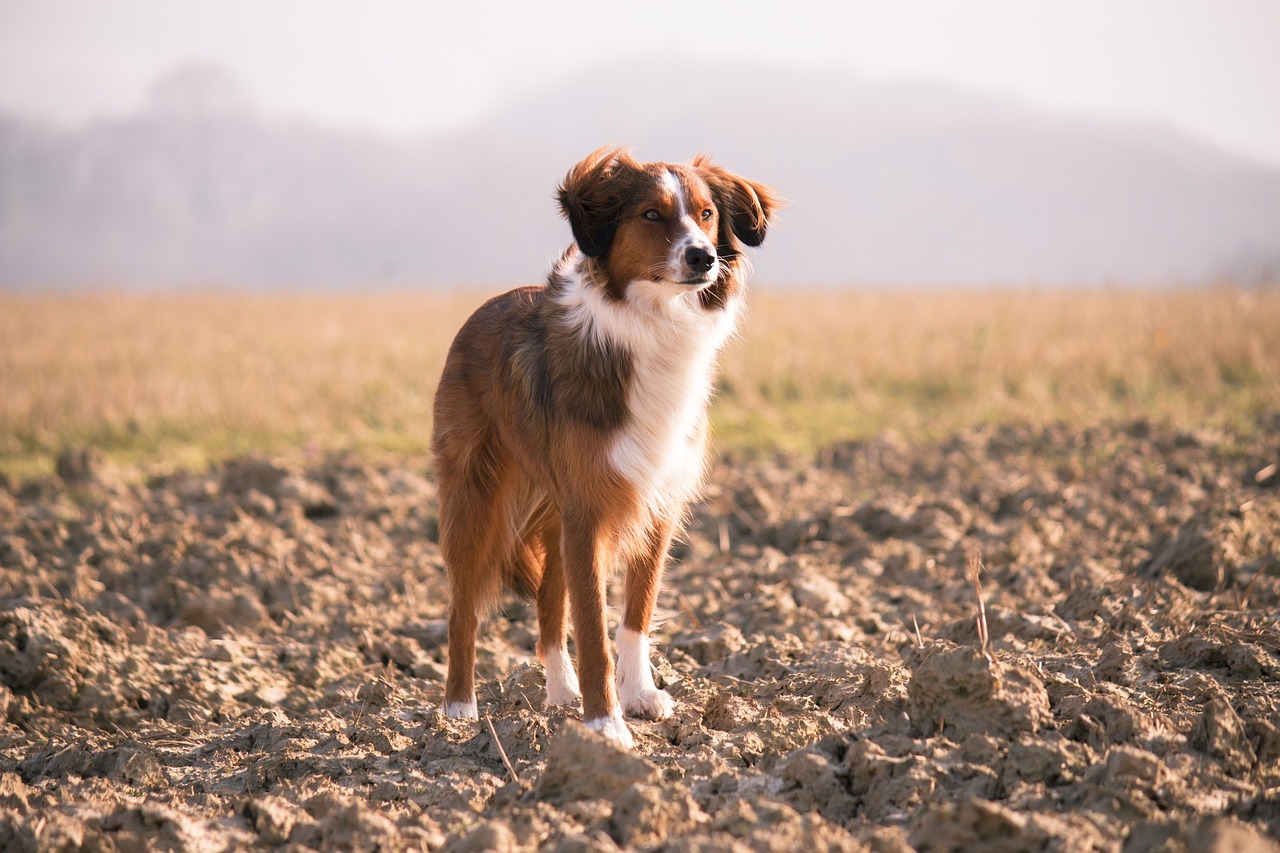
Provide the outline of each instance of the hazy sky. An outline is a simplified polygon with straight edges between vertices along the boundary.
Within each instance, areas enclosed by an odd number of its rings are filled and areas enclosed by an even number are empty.
[[[674,53],[757,58],[770,63],[838,67],[870,78],[913,77],[1014,96],[1040,106],[1091,115],[1128,117],[1166,122],[1231,150],[1280,167],[1280,2],[1274,0],[887,0],[883,2],[764,2],[760,0],[605,2],[438,2],[416,0],[0,0],[0,109],[70,121],[136,110],[157,77],[179,65],[202,61],[222,66],[243,84],[263,112],[399,132],[424,132],[461,124],[521,90],[570,76],[584,65],[607,58],[632,57],[636,75]]]

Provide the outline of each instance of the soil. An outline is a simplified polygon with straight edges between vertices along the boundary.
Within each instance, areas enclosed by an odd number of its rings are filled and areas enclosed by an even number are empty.
[[[531,606],[513,598],[487,625],[478,655],[481,722],[442,717],[447,589],[438,547],[433,485],[422,462],[372,465],[339,456],[297,465],[248,456],[202,472],[151,476],[112,467],[90,450],[68,451],[55,478],[0,487],[0,850],[615,850],[938,850],[1277,851],[1280,843],[1280,413],[1246,434],[1182,432],[1146,424],[979,428],[924,446],[887,438],[830,447],[815,458],[721,459],[666,580],[653,664],[678,707],[672,720],[632,723],[638,746],[627,752],[585,730],[570,712],[545,713]]]

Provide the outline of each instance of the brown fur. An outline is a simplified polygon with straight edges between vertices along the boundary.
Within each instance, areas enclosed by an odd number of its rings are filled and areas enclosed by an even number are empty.
[[[487,301],[461,328],[450,350],[436,396],[432,445],[439,488],[441,546],[450,579],[448,702],[469,702],[474,694],[474,647],[479,618],[509,584],[537,598],[540,658],[564,644],[566,595],[573,621],[585,719],[613,715],[617,705],[605,620],[606,582],[617,557],[625,569],[624,625],[647,634],[667,551],[683,506],[647,512],[631,484],[610,466],[610,442],[628,421],[627,394],[634,372],[631,354],[622,347],[583,333],[557,298],[566,284],[553,273],[545,287],[523,287]],[[758,245],[776,200],[767,188],[738,177],[700,158],[690,165],[640,164],[620,149],[601,149],[572,168],[559,190],[559,199],[582,255],[580,274],[614,300],[624,300],[631,280],[648,277],[671,242],[674,201],[660,191],[662,170],[671,170],[694,201],[713,212],[699,224],[722,259],[718,278],[700,292],[704,310],[719,311],[742,285],[738,241]],[[650,209],[659,211],[662,222],[643,218]]]

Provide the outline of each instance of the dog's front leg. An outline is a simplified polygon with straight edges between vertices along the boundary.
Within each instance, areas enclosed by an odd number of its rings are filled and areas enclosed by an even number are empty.
[[[633,745],[632,737],[623,720],[615,691],[613,662],[609,652],[606,625],[606,561],[604,529],[599,514],[582,508],[568,508],[564,511],[561,543],[577,651],[578,675],[582,693],[584,719],[587,726],[627,746]]]
[[[666,719],[673,714],[673,700],[669,694],[655,685],[649,654],[648,632],[674,526],[670,520],[660,519],[654,522],[645,539],[643,549],[628,560],[623,620],[617,634],[618,661],[617,672],[617,687],[623,714],[652,720]]]

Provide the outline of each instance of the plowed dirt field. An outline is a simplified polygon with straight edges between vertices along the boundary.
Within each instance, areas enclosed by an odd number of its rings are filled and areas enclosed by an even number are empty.
[[[678,706],[670,721],[632,723],[638,747],[625,752],[585,731],[570,712],[545,713],[531,606],[514,599],[486,626],[478,656],[482,721],[457,723],[441,716],[447,588],[437,545],[434,488],[423,460],[377,465],[321,455],[305,466],[248,456],[199,472],[148,478],[81,452],[64,454],[56,479],[0,482],[0,850],[452,849],[509,850],[1280,850],[1280,412],[1248,434],[1177,432],[1142,422],[1093,427],[989,427],[923,445],[884,439],[832,446],[812,458],[720,459],[666,580],[653,664]]]

